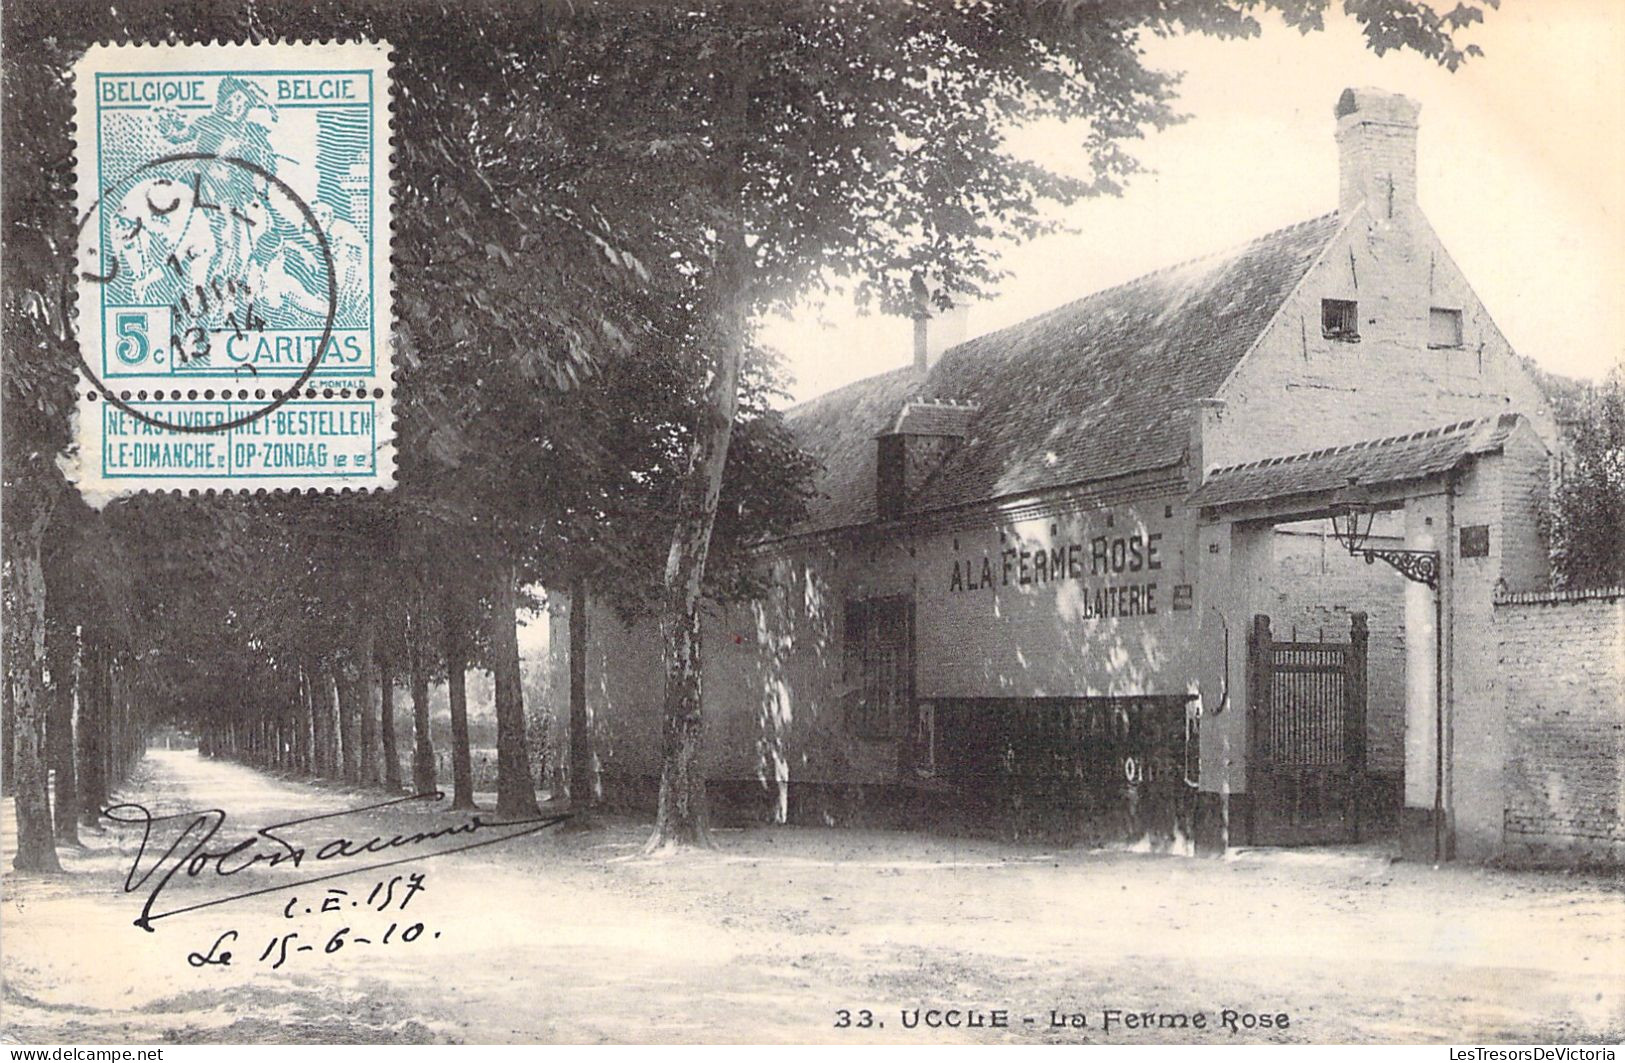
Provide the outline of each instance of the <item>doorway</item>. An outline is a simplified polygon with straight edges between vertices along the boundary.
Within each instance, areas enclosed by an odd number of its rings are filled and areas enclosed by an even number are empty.
[[[1248,647],[1250,766],[1254,843],[1275,846],[1361,841],[1367,769],[1366,730],[1368,675],[1368,630],[1366,613],[1352,612],[1347,641],[1279,641],[1266,614],[1255,616]]]

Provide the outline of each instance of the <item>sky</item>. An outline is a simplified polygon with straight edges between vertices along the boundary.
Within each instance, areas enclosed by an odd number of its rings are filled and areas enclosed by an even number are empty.
[[[1154,171],[1133,179],[1121,197],[1090,200],[1049,212],[1074,230],[1006,248],[1002,264],[1011,273],[994,297],[970,308],[968,337],[991,331],[1160,267],[1243,243],[1266,232],[1334,210],[1338,194],[1333,106],[1345,86],[1371,86],[1404,94],[1421,103],[1418,186],[1423,211],[1514,348],[1551,371],[1597,380],[1625,354],[1625,0],[1507,0],[1468,36],[1486,51],[1452,74],[1411,53],[1374,56],[1353,21],[1332,13],[1325,32],[1302,37],[1266,14],[1262,36],[1242,42],[1193,37],[1145,41],[1150,65],[1185,72],[1177,105],[1191,120],[1135,144],[1137,156]],[[910,362],[913,326],[905,318],[860,315],[839,295],[763,324],[762,339],[786,353],[795,402]],[[1011,149],[1040,158],[1059,170],[1078,173],[1084,159],[1077,137],[1058,125],[1012,132]]]

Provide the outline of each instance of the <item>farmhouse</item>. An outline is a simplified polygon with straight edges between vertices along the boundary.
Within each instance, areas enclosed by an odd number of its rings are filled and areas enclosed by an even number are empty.
[[[715,612],[705,625],[706,753],[715,817],[917,825],[1069,840],[1197,847],[1336,841],[1398,831],[1419,855],[1494,856],[1507,848],[1520,738],[1498,678],[1498,600],[1547,590],[1547,553],[1539,525],[1557,427],[1540,385],[1500,332],[1422,215],[1416,200],[1417,106],[1402,96],[1352,88],[1334,106],[1340,178],[1335,211],[1265,235],[1229,252],[1173,266],[942,351],[943,318],[917,320],[914,365],[837,389],[789,412],[798,440],[821,462],[820,495],[804,528],[761,551],[775,584],[766,598]],[[659,773],[660,642],[656,630],[589,607],[587,683],[602,790],[607,800],[652,806]],[[1530,837],[1617,854],[1625,842],[1604,763],[1599,825],[1580,840],[1536,794]],[[565,689],[563,614],[555,614],[558,688]]]

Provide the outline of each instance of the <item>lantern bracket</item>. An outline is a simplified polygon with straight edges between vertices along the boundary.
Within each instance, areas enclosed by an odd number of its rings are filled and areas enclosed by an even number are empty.
[[[1330,521],[1334,537],[1348,552],[1351,557],[1363,557],[1368,565],[1381,560],[1412,581],[1424,584],[1437,592],[1440,556],[1437,551],[1394,548],[1368,548],[1367,544],[1378,508],[1359,492],[1357,481],[1351,477],[1348,490],[1342,492],[1333,506]]]

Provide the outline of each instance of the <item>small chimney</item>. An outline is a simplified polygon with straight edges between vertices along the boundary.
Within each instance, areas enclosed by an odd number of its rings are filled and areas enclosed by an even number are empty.
[[[913,352],[915,369],[924,372],[936,363],[945,351],[965,341],[968,325],[969,306],[961,302],[945,310],[927,307],[917,310],[914,315],[914,335]]]
[[[906,514],[909,499],[946,456],[967,434],[980,409],[979,404],[949,400],[917,400],[905,403],[890,428],[876,437],[876,517],[882,521],[899,519]]]
[[[1372,220],[1385,221],[1399,218],[1413,210],[1416,204],[1417,138],[1419,105],[1407,97],[1370,88],[1348,88],[1341,94],[1335,109],[1340,160],[1339,212],[1346,217],[1365,202]]]

